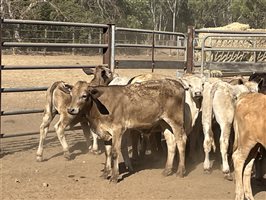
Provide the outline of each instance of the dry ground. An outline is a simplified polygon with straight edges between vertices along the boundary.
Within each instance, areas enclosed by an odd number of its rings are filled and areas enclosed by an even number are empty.
[[[1,145],[2,153],[0,159],[0,199],[234,199],[234,183],[224,180],[220,167],[220,159],[215,159],[213,172],[209,175],[203,174],[201,158],[199,163],[191,164],[188,160],[188,174],[182,179],[174,175],[169,177],[163,177],[161,173],[164,167],[165,155],[155,160],[148,156],[142,161],[135,166],[136,174],[127,174],[121,162],[121,175],[122,179],[117,185],[111,184],[106,180],[102,180],[100,177],[104,161],[104,154],[96,156],[88,153],[86,148],[84,139],[80,130],[75,131],[68,131],[67,137],[72,153],[72,160],[66,162],[62,155],[62,149],[54,133],[50,133],[46,141],[44,153],[45,162],[39,163],[35,162],[35,155],[38,143],[38,135],[1,139]],[[48,70],[36,71],[32,70],[27,72],[17,71],[3,71],[2,76],[3,87],[17,87],[48,86],[54,81],[58,80],[62,80],[72,83],[78,80],[86,80],[91,79],[80,70]],[[3,58],[3,64],[16,65],[83,65],[100,64],[100,57],[72,56],[4,56]],[[31,115],[11,116],[2,117],[2,133],[7,135],[15,133],[32,132],[36,132],[41,122],[41,114],[35,114]],[[30,93],[2,94],[3,110],[11,110],[35,108],[42,108],[44,101],[44,92],[34,92]],[[255,181],[253,184],[253,190],[255,194],[255,199],[266,199],[266,185],[259,185]],[[131,76],[142,73],[148,72],[150,70],[118,70],[117,73],[123,76]],[[158,70],[155,72],[175,76],[175,70]]]

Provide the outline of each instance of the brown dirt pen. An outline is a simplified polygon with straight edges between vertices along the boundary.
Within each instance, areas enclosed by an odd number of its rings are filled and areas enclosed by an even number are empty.
[[[56,136],[53,132],[49,134],[45,144],[44,157],[45,161],[41,163],[36,163],[35,158],[38,142],[38,135],[1,139],[1,146],[2,152],[0,160],[1,173],[0,176],[0,199],[234,199],[234,183],[223,180],[223,175],[220,169],[220,159],[215,159],[213,172],[209,175],[203,174],[202,160],[196,164],[192,165],[188,162],[187,168],[189,173],[182,179],[174,175],[169,177],[163,177],[161,173],[163,169],[165,160],[165,156],[154,160],[148,156],[135,167],[137,172],[130,175],[121,167],[121,171],[123,178],[117,185],[111,184],[107,181],[100,178],[101,172],[103,168],[104,158],[104,154],[97,156],[89,154],[85,147],[85,141],[80,130],[67,132],[67,140],[71,148],[73,159],[70,161],[65,161],[62,155],[62,149]],[[42,86],[49,86],[53,81],[62,80],[72,83],[78,80],[90,80],[81,70],[41,70],[39,71],[3,71],[3,87]],[[100,57],[72,56],[5,56],[3,58],[3,64],[18,65],[38,65],[42,64],[51,65],[75,64],[86,65],[101,63]],[[34,92],[30,93],[3,94],[3,110],[14,110],[22,108],[42,108],[44,104],[44,92]],[[30,132],[34,130],[38,130],[41,120],[42,114],[32,114],[34,115],[11,116],[2,118],[2,132],[7,133]],[[253,183],[253,191],[255,194],[255,199],[266,199],[265,184],[264,186]],[[117,70],[116,72],[122,76],[131,76],[142,73],[149,72],[151,70]],[[175,76],[175,70],[157,70],[154,72]]]

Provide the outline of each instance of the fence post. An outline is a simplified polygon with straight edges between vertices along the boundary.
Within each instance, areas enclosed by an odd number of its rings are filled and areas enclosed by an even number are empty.
[[[116,33],[115,29],[115,25],[113,24],[111,24],[111,38],[110,36],[111,40],[109,43],[110,43],[110,49],[111,53],[110,56],[111,54],[110,59],[110,68],[113,73],[115,69],[115,33]]]
[[[108,65],[113,73],[115,64],[114,58],[115,59],[114,57],[115,39],[115,25],[113,24],[108,24],[108,28],[103,28],[103,42],[108,44],[108,46],[107,48],[103,48],[103,64],[108,64]]]
[[[1,127],[2,123],[1,123],[2,121],[2,34],[3,26],[2,28],[3,23],[3,19],[1,17],[0,19],[0,139],[2,136],[2,125]]]
[[[188,26],[188,31],[187,48],[187,52],[186,56],[187,54],[186,70],[184,70],[188,73],[192,73],[193,72],[194,64],[194,46],[193,42],[194,44],[195,32],[195,27],[193,26]]]
[[[45,28],[44,31],[45,42],[47,42],[47,28]],[[48,48],[44,48],[44,55],[46,55],[47,49]]]
[[[155,64],[154,58],[155,54],[154,56],[155,52],[155,34],[153,30],[152,37],[152,72],[154,72]]]

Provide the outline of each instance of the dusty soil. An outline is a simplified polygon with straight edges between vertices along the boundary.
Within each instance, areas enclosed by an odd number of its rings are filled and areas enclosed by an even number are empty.
[[[142,160],[135,164],[136,173],[130,174],[125,170],[122,159],[120,164],[121,181],[117,184],[110,184],[108,180],[104,180],[100,177],[105,159],[103,154],[97,156],[88,153],[82,133],[79,129],[75,131],[67,131],[67,140],[71,148],[72,158],[69,162],[62,157],[62,148],[55,134],[51,132],[48,136],[44,149],[44,162],[40,163],[36,162],[35,158],[38,142],[38,135],[15,137],[1,139],[0,172],[0,199],[234,199],[234,183],[224,180],[220,167],[220,158],[214,155],[214,169],[210,175],[203,174],[202,158],[198,157],[199,162],[193,164],[187,159],[187,174],[184,178],[180,178],[173,175],[165,178],[161,174],[165,161],[165,154],[153,159],[148,155]],[[58,79],[73,83],[78,80],[87,80],[91,77],[86,76],[81,70],[45,70],[41,71],[16,72],[8,71],[4,71],[2,75],[3,87],[17,87],[48,86],[54,81]],[[100,64],[100,57],[73,56],[3,56],[3,64],[16,65],[30,65],[44,64],[49,65],[78,64],[83,65]],[[37,132],[41,121],[42,114],[31,114],[33,115],[7,116],[2,117],[2,133],[9,135],[16,133],[33,132]],[[33,92],[29,93],[4,94],[2,99],[3,105],[2,110],[11,110],[35,108],[42,108],[44,103],[44,92]],[[266,180],[261,184],[253,180],[252,186],[255,199],[266,199]],[[132,76],[141,73],[147,72],[150,70],[119,70],[117,73],[124,76]],[[175,70],[157,70],[157,72],[174,76]]]

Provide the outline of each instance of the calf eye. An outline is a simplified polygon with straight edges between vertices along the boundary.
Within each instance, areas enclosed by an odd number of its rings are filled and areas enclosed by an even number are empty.
[[[85,94],[84,94],[80,97],[83,99],[87,99],[87,95]]]

